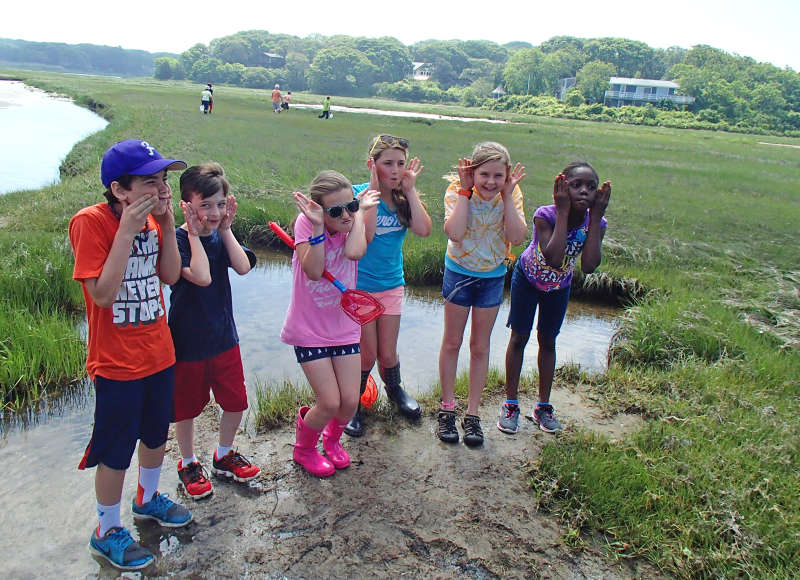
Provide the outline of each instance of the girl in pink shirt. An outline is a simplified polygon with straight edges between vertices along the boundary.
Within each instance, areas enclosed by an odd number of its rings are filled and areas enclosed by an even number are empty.
[[[340,444],[341,434],[358,406],[360,371],[360,326],[347,317],[340,306],[341,294],[335,286],[322,277],[323,270],[327,270],[347,287],[356,287],[357,261],[365,254],[367,245],[363,213],[378,204],[380,192],[371,190],[362,192],[354,199],[351,183],[338,172],[327,170],[317,175],[310,186],[308,198],[300,192],[293,193],[300,214],[294,225],[295,251],[292,259],[293,271],[293,293],[281,334],[282,341],[295,347],[296,357],[315,394],[315,403],[312,407],[304,406],[299,409],[296,425],[296,441],[292,457],[310,473],[320,477],[326,477],[350,465],[350,457]],[[316,448],[321,433],[326,457],[322,457]]]

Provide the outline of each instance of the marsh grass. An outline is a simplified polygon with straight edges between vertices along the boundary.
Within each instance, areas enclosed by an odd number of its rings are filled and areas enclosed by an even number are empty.
[[[62,165],[62,183],[44,189],[0,196],[0,242],[6,267],[23,273],[0,271],[0,295],[6,315],[0,321],[6,360],[28,363],[4,372],[4,398],[12,387],[41,394],[40,385],[78,378],[82,355],[63,348],[66,326],[77,336],[75,319],[50,327],[60,306],[68,311],[81,302],[77,284],[69,285],[69,248],[63,244],[68,220],[79,208],[102,200],[98,171],[101,154],[112,142],[141,135],[165,154],[194,164],[214,158],[224,166],[240,205],[234,231],[250,245],[273,243],[265,221],[290,224],[296,212],[289,193],[306,187],[319,169],[335,168],[357,182],[367,181],[366,152],[371,135],[389,133],[406,137],[426,167],[416,183],[435,224],[433,235],[422,241],[410,236],[405,249],[408,281],[435,284],[440,276],[445,239],[442,233],[444,176],[481,140],[501,141],[528,170],[523,186],[527,219],[539,205],[551,203],[553,178],[569,161],[586,158],[613,187],[601,271],[586,278],[581,290],[631,305],[610,353],[609,371],[587,382],[609,412],[628,410],[649,419],[641,431],[615,443],[581,432],[568,433],[549,444],[530,476],[540,507],[558,514],[569,525],[571,544],[579,547],[583,529],[605,534],[611,557],[644,556],[670,575],[687,578],[800,577],[800,507],[798,500],[800,381],[797,254],[800,217],[799,159],[795,149],[759,146],[754,136],[517,116],[518,124],[459,123],[339,113],[329,122],[318,120],[314,111],[296,110],[287,115],[271,115],[267,92],[219,86],[213,116],[198,115],[195,84],[144,79],[115,79],[15,71],[9,73],[34,85],[71,96],[101,112],[111,123],[102,131],[78,144]],[[310,392],[281,387],[264,408],[262,427],[293,419],[298,403],[310,401]],[[444,112],[452,109],[390,102],[388,107]],[[378,100],[336,99],[335,104],[387,106]],[[319,96],[297,94],[296,102],[319,102]],[[486,390],[503,389],[496,372]],[[461,376],[457,393],[465,397],[465,380]],[[436,408],[438,394],[424,406]]]

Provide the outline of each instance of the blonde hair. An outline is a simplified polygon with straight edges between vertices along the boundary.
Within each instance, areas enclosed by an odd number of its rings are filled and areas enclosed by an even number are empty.
[[[314,178],[309,188],[309,197],[316,203],[322,206],[322,198],[329,194],[338,192],[344,189],[349,188],[352,192],[352,185],[346,177],[337,171],[331,170],[323,170]]]
[[[479,143],[474,147],[470,161],[470,166],[472,170],[486,163],[496,161],[502,161],[506,169],[511,163],[511,157],[509,152],[506,147],[501,144],[496,142],[487,141]],[[460,180],[457,171],[454,171],[442,177],[452,183],[460,184]]]
[[[511,158],[507,148],[496,142],[490,142],[489,141],[479,143],[474,147],[471,160],[471,166],[473,169],[488,162],[497,161],[502,161],[506,167],[511,164]]]
[[[368,159],[373,158],[376,162],[380,156],[384,151],[395,149],[403,152],[407,160],[408,153],[407,141],[388,135],[378,135],[372,139],[368,154]],[[411,212],[408,200],[402,188],[391,189],[391,199],[395,209],[398,219],[403,226],[409,227],[411,220]],[[406,146],[402,145],[406,142]]]

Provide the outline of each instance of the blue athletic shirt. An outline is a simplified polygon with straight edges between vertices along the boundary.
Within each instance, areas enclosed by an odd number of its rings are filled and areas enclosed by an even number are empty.
[[[213,231],[210,236],[199,237],[209,259],[211,284],[203,288],[181,277],[171,288],[170,303],[168,319],[178,361],[197,361],[209,359],[234,347],[239,341],[233,315],[231,290],[228,272],[230,261],[227,251],[217,231]],[[178,226],[176,233],[182,268],[190,266],[191,254],[187,231]],[[251,265],[255,264],[255,254],[245,247]]]
[[[366,253],[358,263],[357,289],[372,292],[379,292],[405,285],[404,276],[402,246],[408,229],[400,223],[396,213],[391,211],[381,198],[377,207],[376,230],[372,241],[368,244]],[[355,195],[367,188],[369,184],[353,185]]]

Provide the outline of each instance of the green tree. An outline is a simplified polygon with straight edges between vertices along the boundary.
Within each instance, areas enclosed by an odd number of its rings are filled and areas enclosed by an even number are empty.
[[[585,99],[582,93],[578,89],[574,88],[569,90],[565,96],[564,101],[567,105],[575,107],[585,104]]]
[[[346,46],[336,46],[318,51],[307,72],[307,81],[311,90],[318,93],[356,96],[368,94],[375,77],[377,69],[364,54],[357,50]]]
[[[169,57],[159,57],[154,60],[154,78],[162,80],[176,78],[175,73],[178,69],[180,65],[177,59]]]
[[[179,61],[183,70],[192,78],[192,71],[195,64],[197,61],[209,58],[209,53],[208,49],[205,45],[198,43],[191,48],[183,52],[179,57]]]
[[[604,93],[609,87],[609,79],[616,74],[616,70],[613,64],[597,61],[592,61],[584,65],[578,72],[576,76],[576,87],[584,96],[587,102],[591,103],[602,102]]]
[[[291,52],[286,55],[286,76],[289,87],[295,90],[304,90],[307,88],[306,73],[310,65],[310,61],[304,53],[300,52]]]
[[[547,90],[547,85],[543,75],[543,64],[545,56],[539,48],[529,48],[516,51],[510,56],[503,70],[503,80],[506,90],[511,93],[520,94],[539,94]]]
[[[408,48],[395,38],[385,37],[381,38],[360,38],[355,43],[355,48],[363,53],[376,68],[375,78],[377,82],[396,82],[406,77],[412,69],[412,63]]]
[[[210,49],[211,55],[225,63],[232,63],[253,64],[252,49],[243,39],[235,37],[229,37],[212,41]]]

